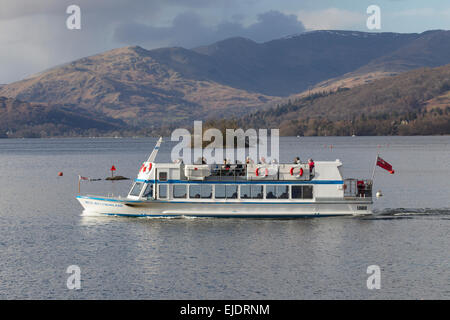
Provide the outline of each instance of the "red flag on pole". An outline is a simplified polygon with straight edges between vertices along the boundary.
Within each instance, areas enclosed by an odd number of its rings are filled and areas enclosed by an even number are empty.
[[[376,165],[386,170],[391,174],[394,174],[395,172],[392,167],[393,166],[378,156],[377,160]]]

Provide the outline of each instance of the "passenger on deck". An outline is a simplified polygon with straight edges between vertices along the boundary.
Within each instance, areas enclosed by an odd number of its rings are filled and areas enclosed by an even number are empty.
[[[253,164],[254,162],[248,155],[246,158],[246,164]]]
[[[222,168],[226,170],[229,170],[230,169],[230,165],[228,161],[226,160],[228,159],[224,159],[224,162]]]
[[[202,157],[202,162],[200,163],[204,164],[207,164],[206,158],[204,157]]]
[[[311,172],[312,172],[315,166],[315,164],[313,160],[314,159],[309,159],[308,162],[309,167],[310,171]]]
[[[301,162],[299,157],[296,157],[294,160],[294,164],[300,164]]]

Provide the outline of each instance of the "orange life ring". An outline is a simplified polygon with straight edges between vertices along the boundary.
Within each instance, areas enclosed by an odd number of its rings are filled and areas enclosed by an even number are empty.
[[[257,168],[256,167],[255,174],[257,176],[259,176],[259,169],[263,168],[261,167]],[[264,177],[267,177],[268,175],[268,168],[265,168],[265,173]]]
[[[303,174],[304,173],[303,168],[300,168],[298,176],[301,177]],[[293,176],[294,174],[294,167],[291,167],[290,171],[290,175]]]

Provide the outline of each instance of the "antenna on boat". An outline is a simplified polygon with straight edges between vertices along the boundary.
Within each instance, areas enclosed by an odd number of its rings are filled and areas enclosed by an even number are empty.
[[[160,137],[155,146],[152,152],[147,161],[148,162],[154,162],[155,159],[159,150],[161,144],[163,140],[162,141],[162,137]]]

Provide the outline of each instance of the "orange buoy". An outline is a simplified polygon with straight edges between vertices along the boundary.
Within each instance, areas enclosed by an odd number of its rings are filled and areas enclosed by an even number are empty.
[[[58,172],[58,176],[63,176],[63,172]]]

